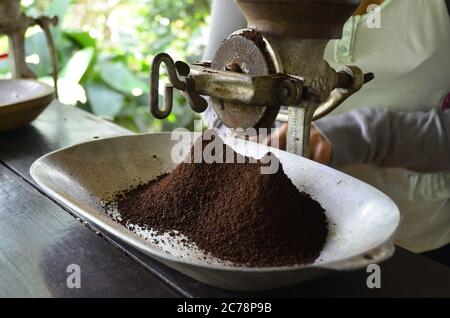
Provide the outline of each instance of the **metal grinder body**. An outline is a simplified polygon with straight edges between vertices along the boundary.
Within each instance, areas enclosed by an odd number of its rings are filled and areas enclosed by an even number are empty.
[[[361,2],[357,0],[325,0],[319,1],[297,0],[235,0],[248,22],[248,29],[236,31],[221,43],[212,61],[189,65],[183,62],[174,62],[169,55],[162,53],[155,57],[151,70],[151,112],[157,118],[162,119],[168,116],[172,110],[173,89],[179,89],[186,97],[188,102],[195,112],[204,112],[209,104],[203,96],[209,96],[213,107],[219,119],[229,128],[268,128],[272,126],[283,105],[289,109],[288,122],[287,151],[309,158],[309,146],[311,123],[331,112],[350,96],[360,90],[364,84],[374,78],[372,73],[365,74],[357,66],[345,66],[335,71],[323,58],[326,45],[330,39],[339,38],[344,24]],[[159,70],[162,63],[166,65],[170,81],[165,87],[164,100],[164,110],[159,107]]]

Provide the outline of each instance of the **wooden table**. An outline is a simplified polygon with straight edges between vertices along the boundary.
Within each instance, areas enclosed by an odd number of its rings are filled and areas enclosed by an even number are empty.
[[[113,238],[103,234],[76,216],[72,211],[56,202],[38,188],[30,177],[29,167],[40,156],[60,148],[95,138],[126,134],[131,132],[81,110],[54,102],[32,125],[18,130],[0,133],[0,297],[181,297],[261,297],[331,297],[360,297],[423,296],[450,297],[450,268],[444,266],[399,248],[393,258],[381,265],[382,271],[382,289],[369,290],[365,285],[368,274],[364,271],[335,273],[301,285],[281,290],[253,293],[230,292],[207,286],[169,268]],[[67,267],[71,264],[79,264],[81,269],[81,289],[67,289]]]

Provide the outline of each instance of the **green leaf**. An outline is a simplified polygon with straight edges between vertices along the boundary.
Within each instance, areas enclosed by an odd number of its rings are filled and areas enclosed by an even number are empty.
[[[5,36],[0,35],[0,52],[3,53],[7,51],[9,46],[8,39],[8,38],[9,37]]]
[[[178,1],[156,0],[100,0],[106,4],[105,10],[96,8],[97,1],[87,0],[36,0],[23,2],[29,4],[26,8],[27,15],[57,15],[60,19],[59,25],[52,29],[56,46],[60,68],[64,76],[60,83],[60,96],[72,104],[79,101],[78,105],[92,112],[105,116],[114,117],[114,121],[135,131],[152,131],[171,130],[180,126],[191,127],[195,113],[187,106],[185,100],[175,94],[173,114],[167,120],[156,120],[148,111],[148,76],[153,56],[162,51],[167,51],[176,59],[194,62],[201,56],[204,45],[204,31],[207,27],[211,0],[192,0]],[[30,65],[39,77],[51,75],[51,66],[45,38],[41,32],[27,43],[27,55],[38,54],[40,58],[40,65]],[[78,50],[93,47],[94,52],[90,62],[86,63],[86,52],[74,55]],[[7,73],[7,63],[0,63],[0,72]],[[0,49],[7,47],[7,40],[0,40]],[[133,96],[136,87],[144,93],[139,96]],[[92,38],[90,29],[95,31],[98,36],[97,40]],[[160,74],[164,82],[168,79],[165,71]],[[88,102],[83,104],[86,96]],[[121,19],[114,18],[118,14]]]
[[[90,47],[96,47],[96,40],[90,36],[88,32],[77,31],[73,31],[71,32],[65,31],[64,34],[65,36],[76,43],[83,48]]]
[[[105,62],[100,64],[99,69],[100,75],[103,80],[110,86],[115,89],[123,93],[131,95],[134,89],[140,89],[144,92],[148,93],[149,89],[145,82],[140,79],[127,68],[124,63],[120,62]]]
[[[51,28],[51,32],[53,36],[53,37],[57,47],[58,46],[58,42],[63,38],[62,35],[62,26],[64,22],[64,18],[69,6],[71,2],[71,0],[52,0],[48,6],[44,14],[51,17],[53,16],[57,16],[59,20],[59,22],[57,26]]]
[[[79,83],[81,79],[85,73],[94,57],[95,49],[91,47],[89,47],[75,53],[70,59],[64,67],[59,76],[62,79],[73,81]]]
[[[58,16],[59,20],[59,25],[62,25],[64,16],[67,11],[69,4],[70,6],[71,0],[53,0],[49,5],[46,11],[46,15],[51,16]]]
[[[124,102],[124,96],[118,93],[104,85],[97,83],[90,83],[87,87],[87,94],[93,113],[99,115],[106,116],[110,118],[114,118],[120,111]]]
[[[119,125],[131,131],[136,132],[140,132],[138,127],[136,125],[133,116],[120,116],[116,118],[115,118],[114,122]]]
[[[57,50],[58,54],[59,70],[63,70],[62,69],[72,57],[79,49],[72,41],[62,36],[58,42]]]
[[[39,56],[39,60],[40,60],[38,64],[29,64],[30,69],[35,72],[38,77],[45,76],[51,74],[52,69],[51,64],[51,60],[45,36],[43,32],[38,32],[26,38],[25,45],[26,54],[27,56],[35,54]]]
[[[0,74],[3,75],[8,74],[6,73],[10,72],[10,68],[9,63],[8,61],[0,61]]]

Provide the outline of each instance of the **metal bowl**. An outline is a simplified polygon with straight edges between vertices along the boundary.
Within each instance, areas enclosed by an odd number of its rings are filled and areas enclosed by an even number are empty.
[[[276,36],[289,37],[308,39],[327,39],[340,38],[342,34],[342,27],[361,2],[360,0],[236,0],[237,5],[247,19],[249,27],[257,30],[263,33]]]
[[[54,97],[54,88],[35,80],[21,79],[19,80],[0,80],[0,132],[24,126],[28,124],[36,118],[50,103]]]
[[[171,139],[170,133],[160,133],[117,137],[87,142],[51,153],[37,160],[31,167],[31,175],[39,186],[47,193],[102,230],[169,266],[206,284],[233,290],[257,290],[278,288],[299,283],[330,271],[359,269],[384,260],[394,253],[393,239],[400,222],[399,210],[391,199],[376,189],[350,176],[290,153],[236,139],[226,139],[227,143],[242,154],[261,157],[269,151],[273,152],[280,160],[286,173],[299,190],[306,191],[324,207],[330,224],[330,234],[320,258],[313,265],[267,268],[261,268],[234,266],[209,259],[205,260],[201,252],[177,244],[176,237],[171,243],[169,234],[166,241],[160,240],[159,244],[154,244],[152,240],[144,240],[141,233],[130,230],[114,221],[101,207],[101,202],[110,198],[112,193],[126,189],[143,181],[151,180],[164,173],[172,171],[176,165],[171,158],[174,147],[181,144]],[[195,135],[189,132],[181,134],[183,145],[191,147]]]

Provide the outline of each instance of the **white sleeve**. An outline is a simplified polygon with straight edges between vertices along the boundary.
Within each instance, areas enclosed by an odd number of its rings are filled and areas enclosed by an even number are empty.
[[[349,164],[371,164],[383,167],[399,167],[424,172],[437,172],[450,171],[450,111],[440,111],[400,113],[371,108],[367,108],[336,116],[329,116],[317,121],[314,125],[333,145],[332,166],[341,166]]]

